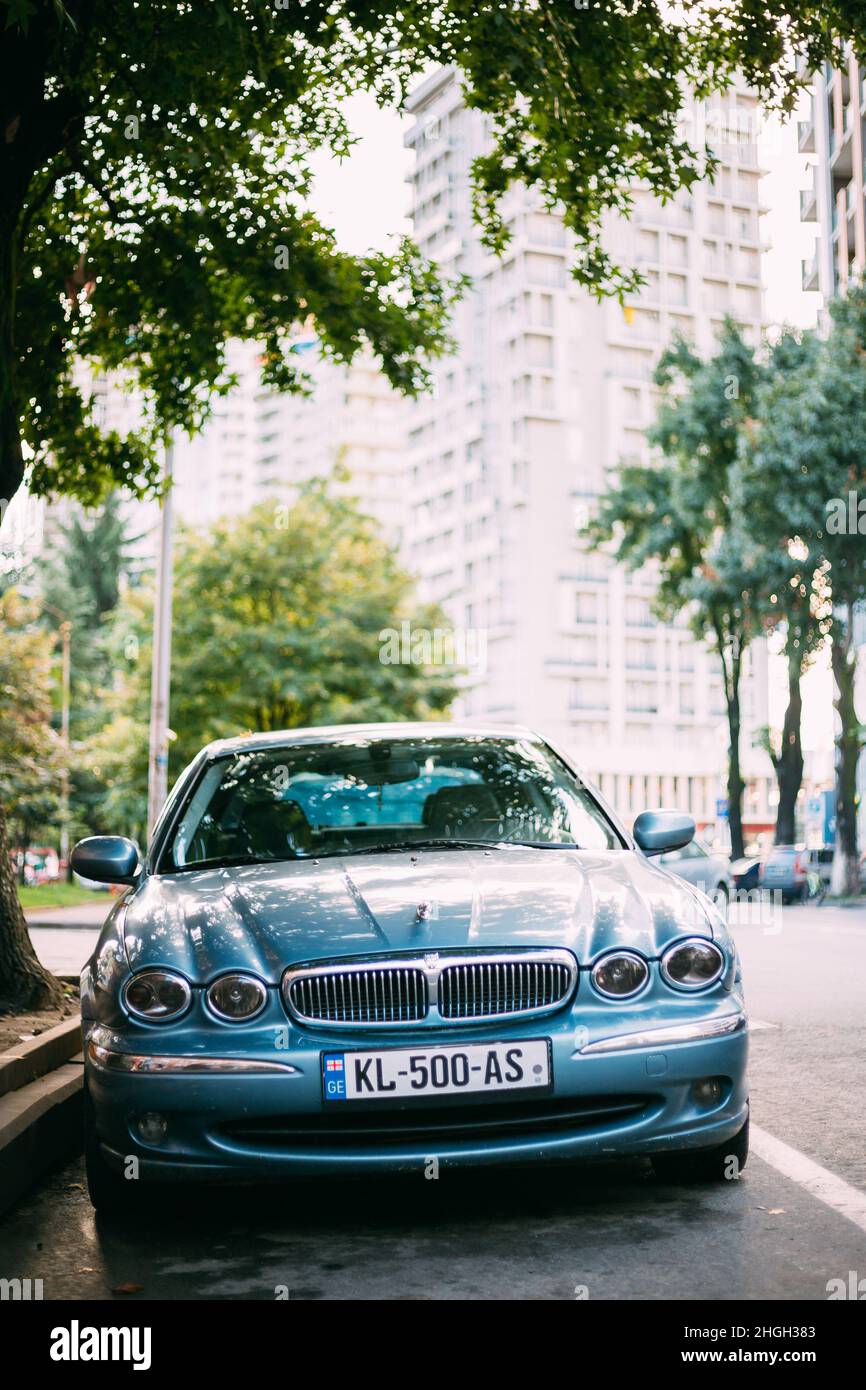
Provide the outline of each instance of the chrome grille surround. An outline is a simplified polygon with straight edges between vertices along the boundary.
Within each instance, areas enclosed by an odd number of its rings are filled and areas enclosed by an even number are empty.
[[[281,987],[283,1000],[290,1015],[303,1024],[343,1028],[439,1027],[535,1016],[559,1009],[571,998],[578,981],[578,965],[570,951],[560,949],[516,950],[491,952],[439,952],[378,959],[327,961],[290,968],[284,974]]]

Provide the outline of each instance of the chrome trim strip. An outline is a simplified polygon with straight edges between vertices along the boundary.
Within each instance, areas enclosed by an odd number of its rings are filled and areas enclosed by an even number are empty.
[[[107,1029],[97,1025],[88,1033],[87,1056],[93,1064],[103,1070],[128,1074],[183,1074],[187,1075],[289,1073],[300,1074],[299,1070],[287,1063],[257,1059],[235,1058],[215,1058],[204,1056],[153,1054],[135,1054],[107,1046],[116,1037]]]
[[[287,1010],[292,1017],[306,1026],[333,1029],[382,1030],[435,1027],[440,1028],[542,1016],[564,1007],[574,994],[578,979],[578,963],[570,951],[557,948],[524,950],[519,949],[494,952],[465,952],[433,951],[424,955],[356,960],[321,961],[288,969],[281,980],[281,994]],[[422,1017],[393,1021],[343,1021],[320,1018],[302,1012],[292,1003],[291,986],[299,980],[354,973],[411,971],[424,973],[426,985],[426,1010]],[[533,1008],[446,1017],[439,1010],[439,988],[441,977],[445,970],[455,966],[504,965],[516,964],[557,965],[568,970],[568,984],[561,997],[553,1003]]]
[[[733,1035],[747,1029],[747,1018],[743,1012],[691,1023],[648,1029],[643,1032],[624,1034],[592,1042],[579,1049],[579,1055],[610,1053],[630,1049],[661,1047],[699,1040]]]

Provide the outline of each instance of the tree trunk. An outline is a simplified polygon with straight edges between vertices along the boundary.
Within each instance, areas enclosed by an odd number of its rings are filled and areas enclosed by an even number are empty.
[[[775,768],[779,793],[779,800],[775,833],[775,845],[788,845],[796,842],[796,803],[801,786],[804,766],[801,735],[802,698],[800,683],[802,671],[802,657],[799,650],[788,652],[788,676],[789,696],[784,721],[781,750],[775,762]]]
[[[863,741],[855,704],[855,691],[857,652],[853,642],[853,606],[848,604],[834,610],[831,637],[831,659],[836,688],[834,703],[841,724],[836,739],[836,830],[831,885],[833,896],[857,896],[860,890],[856,794],[857,767]]]
[[[19,424],[19,403],[15,377],[16,353],[14,325],[15,317],[17,270],[17,231],[19,214],[17,210],[0,207],[0,518],[22,483],[24,472],[24,465]]]
[[[739,633],[733,633],[729,636],[725,623],[718,619],[713,625],[716,641],[716,647],[721,665],[726,706],[729,738],[727,789],[729,826],[731,841],[731,857],[735,860],[744,856],[742,813],[743,785],[740,763],[740,726],[741,720],[739,690],[745,641]]]
[[[731,859],[738,859],[744,857],[744,843],[742,813],[742,803],[744,787],[741,774],[740,759],[740,724],[739,673],[738,669],[732,697],[727,700],[729,739],[728,780],[727,784],[729,825],[731,840]]]
[[[64,996],[59,981],[41,965],[34,952],[18,897],[7,837],[5,815],[0,804],[0,1015],[60,1005]]]

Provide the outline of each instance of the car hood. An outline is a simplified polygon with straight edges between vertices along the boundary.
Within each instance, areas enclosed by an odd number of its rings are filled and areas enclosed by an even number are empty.
[[[687,933],[713,936],[707,904],[687,885],[633,851],[601,852],[516,848],[507,849],[395,853],[196,871],[148,878],[128,902],[124,925],[125,948],[132,970],[159,964],[181,970],[193,983],[205,983],[222,971],[244,968],[275,984],[287,966],[322,959],[382,953],[513,947],[567,947],[585,964],[612,947],[631,947],[654,958],[670,940]]]

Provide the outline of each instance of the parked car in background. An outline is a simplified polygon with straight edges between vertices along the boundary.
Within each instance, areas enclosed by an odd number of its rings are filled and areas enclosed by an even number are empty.
[[[56,850],[50,847],[31,846],[26,851],[18,850],[12,853],[17,872],[22,878],[23,883],[28,886],[35,886],[54,881],[59,877],[60,861]]]
[[[711,853],[697,842],[693,841],[682,848],[662,855],[659,862],[681,878],[702,890],[716,905],[725,916],[733,887],[729,866],[724,859]]]
[[[805,899],[809,893],[808,878],[812,866],[805,845],[775,845],[770,851],[764,864],[761,876],[761,886],[767,890],[781,892],[783,902],[788,902]],[[832,849],[829,859],[832,865]]]
[[[432,1153],[446,1166],[646,1155],[661,1173],[724,1180],[748,1155],[747,1029],[738,952],[723,919],[707,898],[659,867],[653,857],[684,847],[695,833],[692,817],[673,811],[644,811],[628,835],[562,755],[528,731],[406,723],[300,730],[234,739],[207,746],[179,779],[163,811],[144,862],[130,840],[102,835],[78,843],[72,857],[77,873],[129,887],[109,916],[81,978],[86,1172],[95,1206],[138,1214],[141,1185],[162,1180],[242,1180],[421,1170]],[[130,1155],[143,1184],[126,1181]]]
[[[735,891],[748,891],[757,889],[760,885],[763,862],[760,856],[747,856],[730,863],[730,874]]]
[[[828,889],[831,881],[834,852],[833,847],[824,847],[807,851],[807,872],[818,874],[823,885]]]

